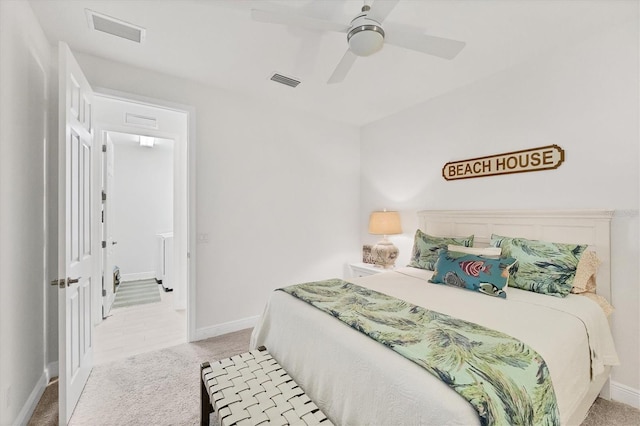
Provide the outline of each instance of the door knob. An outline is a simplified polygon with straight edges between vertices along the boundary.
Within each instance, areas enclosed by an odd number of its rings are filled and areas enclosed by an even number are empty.
[[[115,241],[111,241],[113,242],[110,244],[115,245],[119,242]]]
[[[67,281],[67,285],[71,284],[78,283],[81,277],[79,277],[75,279],[68,278]]]

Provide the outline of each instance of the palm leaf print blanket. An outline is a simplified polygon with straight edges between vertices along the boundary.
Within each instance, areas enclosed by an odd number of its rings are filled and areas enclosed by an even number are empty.
[[[420,307],[390,296],[338,279],[300,284],[279,289],[327,313],[421,366],[445,383],[468,401],[478,413],[481,425],[560,425],[560,418],[555,395],[547,365],[537,352],[519,340],[500,332],[463,320]]]

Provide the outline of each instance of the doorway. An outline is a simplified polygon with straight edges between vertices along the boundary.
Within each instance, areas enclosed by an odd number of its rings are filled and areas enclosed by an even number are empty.
[[[188,322],[189,316],[187,299],[189,291],[187,197],[187,160],[188,116],[186,112],[121,97],[96,94],[94,101],[96,140],[102,146],[100,159],[97,165],[101,171],[94,188],[99,185],[97,210],[101,216],[99,233],[102,243],[99,269],[102,274],[93,294],[95,335],[94,360],[96,364],[186,342],[188,338]],[[171,235],[171,244],[164,244],[166,235]]]

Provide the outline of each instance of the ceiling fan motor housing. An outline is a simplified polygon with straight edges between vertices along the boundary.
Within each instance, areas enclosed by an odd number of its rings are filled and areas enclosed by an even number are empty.
[[[379,22],[367,18],[365,12],[355,18],[352,22],[352,26],[347,35],[347,38],[350,50],[357,56],[368,56],[373,54],[380,50],[383,46],[385,33]]]

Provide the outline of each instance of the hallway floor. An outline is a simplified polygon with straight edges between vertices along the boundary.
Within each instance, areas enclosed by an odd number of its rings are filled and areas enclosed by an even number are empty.
[[[94,342],[94,365],[96,365],[131,356],[181,344],[187,342],[186,327],[186,310],[177,311],[173,309],[174,292],[165,292],[160,288],[161,302],[113,309],[102,323],[95,327]]]

